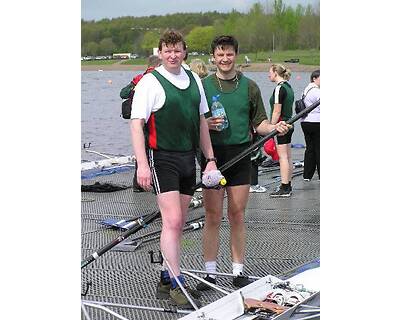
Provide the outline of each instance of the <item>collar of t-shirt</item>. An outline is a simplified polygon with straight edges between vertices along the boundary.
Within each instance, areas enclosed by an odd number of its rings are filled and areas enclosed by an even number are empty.
[[[170,72],[165,69],[163,65],[161,65],[154,70],[156,70],[164,77],[174,85],[180,89],[185,89],[189,87],[190,83],[190,81],[189,77],[182,67],[180,68],[180,72],[179,74],[175,74]]]
[[[318,88],[319,88],[318,85],[313,82],[312,82],[304,89],[303,93],[305,96],[309,93],[308,92],[312,93],[314,90],[311,89]]]

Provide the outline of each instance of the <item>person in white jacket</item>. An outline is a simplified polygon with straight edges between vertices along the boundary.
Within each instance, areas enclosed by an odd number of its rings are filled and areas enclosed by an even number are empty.
[[[301,122],[302,131],[303,131],[306,143],[306,148],[304,158],[304,168],[303,177],[305,181],[310,181],[313,177],[316,169],[320,179],[320,106],[318,106],[305,117]],[[304,100],[306,107],[311,105],[320,99],[320,70],[316,70],[311,73],[310,79],[311,81],[309,85],[305,88],[303,93],[305,97]]]

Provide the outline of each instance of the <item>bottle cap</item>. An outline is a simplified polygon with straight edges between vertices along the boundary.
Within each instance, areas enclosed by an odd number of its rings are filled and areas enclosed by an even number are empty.
[[[220,96],[219,94],[217,95],[216,95],[212,97],[212,101],[214,102],[218,101],[218,100]]]

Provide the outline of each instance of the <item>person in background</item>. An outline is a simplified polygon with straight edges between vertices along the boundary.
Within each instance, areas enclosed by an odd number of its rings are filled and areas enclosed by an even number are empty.
[[[148,64],[147,68],[143,74],[140,74],[135,77],[132,81],[136,86],[138,82],[139,82],[144,75],[148,73],[153,71],[155,68],[161,65],[162,61],[157,55],[150,55],[148,59]]]
[[[269,100],[271,109],[271,123],[275,124],[281,121],[288,121],[292,116],[293,110],[294,94],[293,90],[288,82],[292,73],[284,65],[278,64],[272,64],[269,70],[269,77],[270,81],[275,82],[276,86]],[[277,143],[277,150],[279,157],[281,184],[279,188],[274,192],[270,194],[270,197],[290,197],[292,192],[292,188],[291,184],[293,167],[291,152],[291,138],[294,130],[293,126],[285,135],[276,137]]]
[[[236,70],[235,64],[238,53],[238,42],[233,36],[217,36],[211,43],[211,53],[214,59],[217,71],[202,80],[208,103],[211,107],[213,97],[219,95],[219,100],[224,107],[230,125],[222,131],[217,130],[224,121],[222,117],[213,117],[209,111],[206,115],[214,152],[219,167],[249,147],[252,141],[252,127],[259,134],[264,136],[275,129],[282,134],[288,132],[290,126],[283,122],[272,125],[268,120],[259,88],[255,82]],[[216,284],[215,274],[217,267],[217,256],[219,248],[219,233],[223,211],[224,196],[226,191],[228,205],[227,212],[230,228],[230,241],[232,264],[232,272],[234,276],[232,283],[236,287],[243,287],[250,283],[249,279],[243,275],[245,247],[245,238],[246,228],[244,220],[244,214],[249,195],[251,163],[250,154],[223,172],[227,182],[223,189],[203,189],[203,196],[206,215],[203,236],[203,252],[206,272],[209,272],[204,280]],[[199,290],[207,290],[211,288],[202,282],[195,287]],[[202,170],[209,162],[202,156]]]
[[[143,77],[136,87],[136,92],[133,98],[134,107],[131,116],[131,131],[133,147],[136,156],[138,169],[137,174],[137,180],[140,186],[147,191],[153,188],[161,214],[162,222],[162,230],[160,240],[160,248],[165,258],[160,281],[157,285],[156,298],[169,298],[180,308],[193,308],[186,296],[182,291],[173,275],[185,286],[185,280],[180,271],[180,259],[182,230],[186,219],[188,207],[194,192],[193,188],[196,182],[195,155],[196,148],[199,144],[203,153],[208,160],[203,172],[217,169],[211,143],[207,124],[204,115],[209,110],[201,81],[197,74],[183,68],[182,63],[186,53],[186,44],[181,34],[173,30],[167,30],[160,38],[158,47],[162,65]],[[194,297],[199,297],[200,292],[188,288],[189,293]],[[143,133],[143,125],[146,125],[148,133],[146,138]],[[193,298],[194,303],[198,306],[202,305],[197,299]],[[147,142],[149,149],[146,156],[145,146]],[[166,264],[167,259],[170,269]]]
[[[204,77],[208,76],[208,70],[207,66],[203,60],[197,58],[192,60],[191,59],[190,65],[189,63],[190,68],[193,72],[197,73],[201,79],[206,78]]]
[[[301,127],[305,137],[306,147],[304,158],[304,168],[303,177],[305,181],[309,181],[313,178],[316,168],[320,179],[320,106],[318,106],[308,114],[305,118],[301,119]],[[320,70],[316,70],[311,73],[310,80],[311,81],[305,89],[303,93],[305,97],[304,100],[306,107],[308,107],[320,99]]]
[[[148,64],[146,70],[142,73],[135,76],[129,84],[120,91],[120,97],[123,99],[133,98],[135,87],[144,75],[150,72],[151,72],[157,67],[161,65],[161,59],[156,55],[150,55],[148,59]]]
[[[121,90],[120,95],[121,99],[132,99],[135,92],[135,88],[136,86],[145,74],[152,72],[155,68],[161,65],[161,59],[156,55],[151,55],[148,59],[148,64],[146,69],[144,73],[139,74],[135,76],[129,84]],[[135,157],[133,162],[135,163],[135,167],[133,179],[133,190],[136,192],[143,192],[146,191],[142,188],[140,186],[137,182],[137,166],[136,157]]]

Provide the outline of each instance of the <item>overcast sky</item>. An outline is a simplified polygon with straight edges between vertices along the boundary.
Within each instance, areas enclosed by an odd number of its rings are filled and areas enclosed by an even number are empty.
[[[114,18],[124,16],[136,16],[163,15],[168,13],[185,12],[205,12],[209,11],[228,12],[234,9],[245,13],[253,4],[259,2],[264,5],[268,2],[268,6],[272,8],[273,0],[81,0],[81,17],[85,20],[99,20],[105,18]],[[285,4],[294,7],[299,3],[303,5],[311,4],[313,5],[319,0],[282,0]]]

